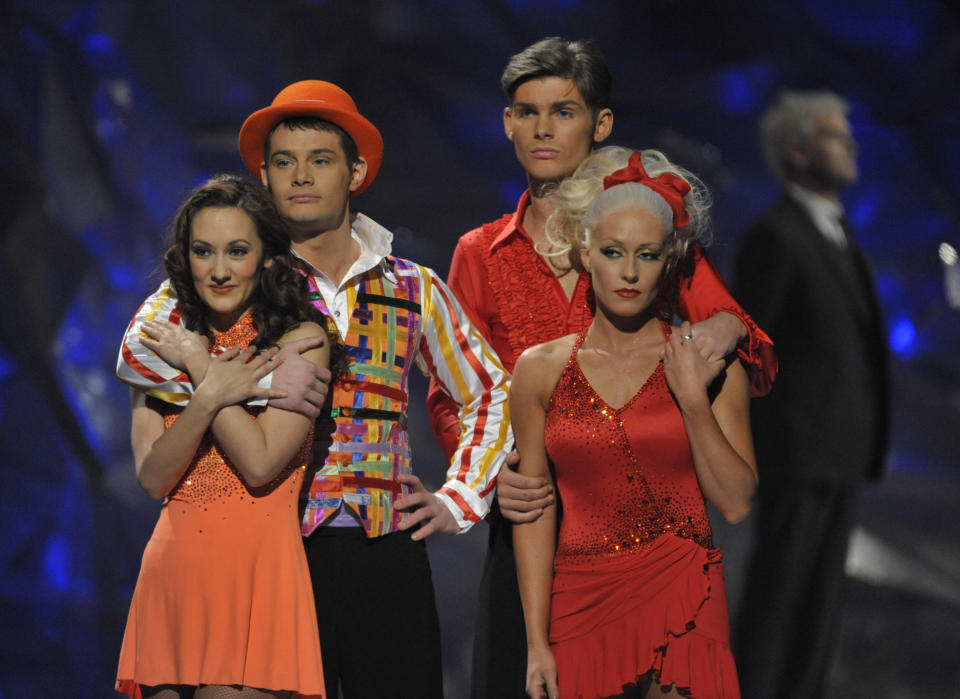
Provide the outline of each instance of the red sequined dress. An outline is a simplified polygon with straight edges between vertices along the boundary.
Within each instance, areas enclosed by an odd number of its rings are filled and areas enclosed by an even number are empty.
[[[720,550],[713,548],[704,499],[698,485],[682,417],[668,389],[662,362],[625,406],[616,409],[606,404],[586,379],[576,360],[584,335],[580,333],[551,398],[546,418],[545,446],[553,464],[564,511],[554,563],[550,632],[551,647],[557,663],[560,697],[589,698],[616,695],[648,676],[695,699],[739,698],[738,680],[729,642],[729,625]]]
[[[130,610],[119,662],[116,689],[132,697],[140,697],[140,685],[183,684],[224,684],[293,692],[313,697],[325,693],[314,600],[300,531],[298,499],[312,440],[312,433],[292,462],[269,484],[256,488],[247,486],[208,432],[179,483],[169,492],[145,551]],[[216,347],[247,347],[257,334],[249,314],[227,332],[216,336]],[[178,417],[181,409],[157,401],[150,404],[164,411],[167,429]]]

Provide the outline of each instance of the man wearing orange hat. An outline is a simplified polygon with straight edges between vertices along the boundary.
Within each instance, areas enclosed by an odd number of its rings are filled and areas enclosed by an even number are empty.
[[[490,508],[495,478],[512,440],[506,396],[507,374],[482,336],[473,328],[454,296],[432,270],[390,254],[391,233],[364,215],[351,213],[350,200],[373,182],[382,160],[383,144],[378,130],[358,112],[348,93],[324,81],[302,81],[284,88],[270,106],[251,115],[240,130],[239,147],[244,164],[264,182],[290,227],[291,249],[308,267],[316,305],[331,319],[330,327],[350,354],[349,373],[336,382],[316,428],[312,481],[303,496],[302,532],[313,582],[328,695],[336,698],[339,686],[346,697],[442,697],[439,628],[430,570],[423,539],[433,532],[460,533],[485,516]],[[407,375],[414,364],[427,371],[458,405],[462,435],[452,455],[446,483],[435,493],[428,492],[411,470],[406,431]],[[170,318],[177,305],[166,282],[142,306],[128,328],[118,363],[118,375],[130,384],[163,400],[192,390],[181,375],[140,344],[140,325],[146,320]]]

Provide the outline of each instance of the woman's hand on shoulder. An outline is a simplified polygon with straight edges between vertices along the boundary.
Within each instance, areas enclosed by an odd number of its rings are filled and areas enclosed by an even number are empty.
[[[256,355],[256,347],[251,346],[244,349],[232,348],[211,359],[204,378],[198,386],[193,399],[201,398],[210,402],[217,409],[244,402],[253,398],[281,398],[285,394],[281,391],[263,388],[258,385],[260,379],[274,369],[277,363],[274,359],[278,351],[275,347]]]
[[[675,329],[665,344],[663,358],[665,377],[671,391],[682,406],[685,401],[707,400],[707,389],[726,366],[725,358],[706,360],[700,353],[695,342],[688,338],[691,334],[690,323],[684,322],[679,330]],[[683,339],[686,335],[688,339]]]
[[[172,367],[181,371],[186,371],[190,360],[200,358],[209,358],[209,347],[207,339],[198,333],[190,331],[180,325],[164,321],[144,321],[141,327],[141,341],[143,345],[157,354],[166,363]]]
[[[689,334],[693,335],[693,340],[701,354],[709,361],[719,359],[732,354],[748,334],[748,330],[742,320],[737,316],[729,312],[722,311],[690,326]]]

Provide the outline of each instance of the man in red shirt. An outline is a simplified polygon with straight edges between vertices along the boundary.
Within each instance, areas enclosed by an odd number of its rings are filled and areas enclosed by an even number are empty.
[[[609,137],[614,120],[609,104],[611,77],[601,53],[588,42],[550,38],[539,41],[511,58],[500,81],[510,103],[504,112],[504,129],[527,176],[528,186],[515,212],[466,233],[459,241],[452,259],[448,282],[475,326],[484,335],[509,371],[525,348],[586,328],[593,316],[590,279],[572,257],[551,255],[551,245],[545,231],[546,222],[555,205],[554,192],[598,143]],[[502,517],[491,517],[490,542],[482,580],[473,660],[472,697],[525,697],[526,649],[522,610],[514,565],[510,522],[531,521],[553,502],[552,485],[503,469],[498,477],[498,500]],[[777,370],[771,342],[735,302],[702,250],[698,250],[694,269],[682,285],[678,306],[682,316],[693,322],[693,339],[704,356],[721,358],[737,350],[751,375],[754,395],[767,393]],[[436,384],[432,384],[427,403],[433,431],[449,455],[456,444],[460,430],[456,405]]]

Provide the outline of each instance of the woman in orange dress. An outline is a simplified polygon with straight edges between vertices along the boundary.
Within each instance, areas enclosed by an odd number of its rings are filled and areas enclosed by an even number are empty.
[[[195,190],[179,211],[174,224],[175,242],[164,257],[185,329],[169,323],[144,323],[145,345],[185,373],[196,389],[184,409],[132,390],[132,443],[138,481],[151,496],[164,499],[159,519],[144,553],[122,645],[116,688],[129,696],[159,699],[321,696],[324,686],[313,595],[299,530],[298,499],[313,436],[310,418],[274,408],[245,408],[247,399],[282,396],[256,384],[275,364],[275,345],[320,335],[325,342],[303,356],[320,365],[328,365],[331,351],[320,314],[309,303],[306,279],[293,268],[286,229],[269,197],[258,184],[241,177],[221,175]]]
[[[673,301],[707,220],[708,197],[698,180],[652,150],[639,154],[623,148],[603,148],[590,155],[560,187],[562,203],[547,227],[554,241],[579,250],[582,265],[590,273],[597,311],[588,330],[527,349],[517,362],[511,389],[511,408],[522,473],[549,478],[553,469],[564,514],[558,534],[555,507],[549,507],[537,521],[514,527],[515,552],[528,641],[527,693],[532,697],[595,697],[739,699],[739,689],[730,643],[720,550],[713,548],[705,500],[732,522],[747,515],[757,484],[748,416],[748,379],[740,362],[707,361],[697,352],[687,323],[672,330]]]

